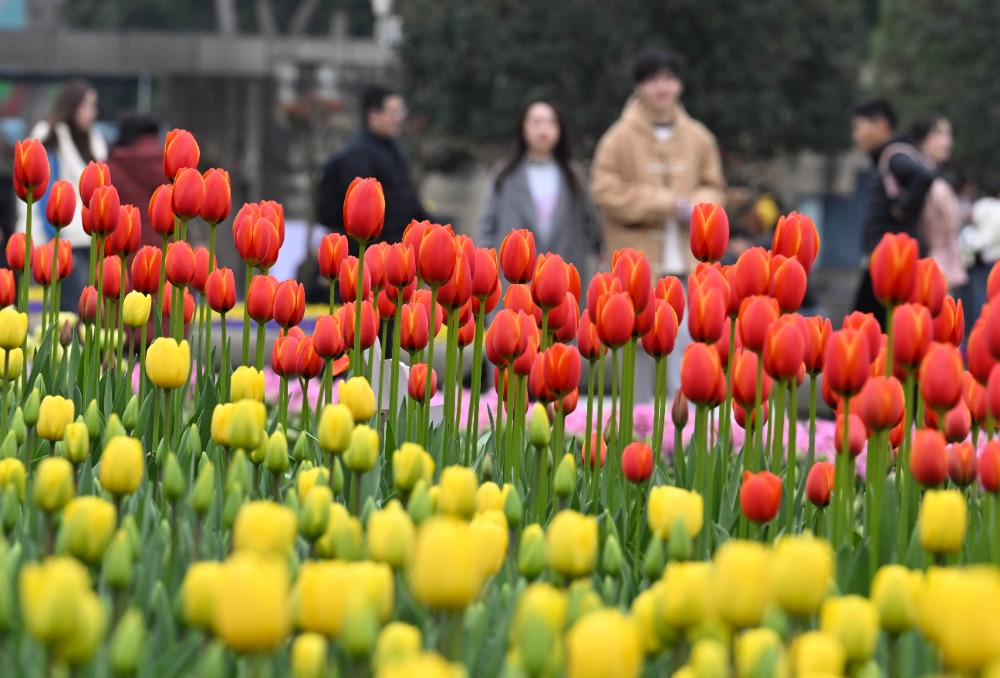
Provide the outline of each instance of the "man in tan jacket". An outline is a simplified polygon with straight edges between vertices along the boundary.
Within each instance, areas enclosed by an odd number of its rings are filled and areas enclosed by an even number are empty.
[[[683,88],[683,60],[672,51],[655,49],[642,54],[634,66],[635,93],[627,102],[620,118],[604,135],[597,146],[592,168],[592,194],[604,217],[607,252],[629,247],[646,252],[654,274],[686,275],[692,268],[688,231],[692,205],[701,202],[722,203],[725,185],[717,142],[705,126],[688,115],[679,101]]]
[[[626,104],[619,120],[607,131],[598,144],[593,162],[591,186],[594,200],[604,217],[606,251],[610,253],[627,246],[647,254],[654,276],[677,275],[684,283],[695,262],[690,250],[689,225],[693,204],[701,202],[723,203],[725,185],[719,150],[715,139],[705,126],[688,115],[679,100],[683,91],[683,58],[670,50],[654,49],[643,53],[636,61],[633,74],[635,91]],[[681,323],[673,353],[668,360],[667,391],[670,398],[679,388],[680,359],[690,339],[686,323]],[[650,401],[653,394],[653,361],[640,351],[637,357],[635,392],[636,402]]]

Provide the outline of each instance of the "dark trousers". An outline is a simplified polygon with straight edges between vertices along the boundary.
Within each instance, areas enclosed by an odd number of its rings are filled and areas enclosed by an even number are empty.
[[[875,296],[873,289],[872,279],[869,270],[865,269],[862,275],[861,280],[856,295],[854,306],[854,310],[866,313],[871,313],[878,321],[884,331],[886,324],[886,309],[882,304]]]

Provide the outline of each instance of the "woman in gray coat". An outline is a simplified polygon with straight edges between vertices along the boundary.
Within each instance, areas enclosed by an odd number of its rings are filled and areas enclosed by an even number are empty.
[[[554,105],[544,99],[533,99],[523,110],[518,123],[516,148],[511,158],[494,171],[487,192],[479,222],[479,244],[488,247],[498,247],[511,229],[527,228],[534,234],[537,253],[553,252],[577,268],[585,292],[603,249],[603,232],[598,214],[590,198],[581,173],[571,164],[570,147],[562,117]]]

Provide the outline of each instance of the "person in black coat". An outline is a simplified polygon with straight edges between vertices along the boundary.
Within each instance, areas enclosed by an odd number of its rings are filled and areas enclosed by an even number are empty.
[[[397,141],[406,112],[404,101],[398,93],[386,87],[374,85],[364,91],[361,102],[362,125],[323,167],[318,189],[317,204],[317,220],[331,231],[344,233],[343,204],[347,189],[356,177],[377,179],[382,185],[386,202],[384,227],[378,240],[391,243],[401,241],[404,229],[413,220],[427,220],[431,218],[421,203],[409,172],[407,161]],[[357,256],[357,244],[351,239],[350,252]]]
[[[885,308],[874,296],[868,262],[871,254],[885,233],[906,233],[918,239],[917,223],[928,191],[937,173],[908,154],[899,150],[899,143],[911,143],[904,138],[895,136],[897,120],[896,112],[889,102],[881,98],[871,98],[857,103],[852,112],[852,133],[855,143],[872,157],[873,167],[867,181],[866,199],[862,237],[862,277],[855,300],[855,310],[872,313],[885,328]],[[895,196],[890,196],[883,171],[891,174],[898,188]],[[921,257],[926,253],[926,243],[920,242]]]

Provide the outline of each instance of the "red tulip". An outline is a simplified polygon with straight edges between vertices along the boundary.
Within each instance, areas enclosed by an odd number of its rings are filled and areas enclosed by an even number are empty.
[[[565,344],[555,343],[539,355],[543,362],[544,378],[549,391],[558,398],[565,396],[579,385],[581,366],[580,354],[576,348]]]
[[[941,311],[947,288],[946,280],[940,267],[933,258],[925,258],[917,260],[917,268],[913,290],[910,296],[910,302],[924,305],[928,308],[932,316],[937,316]]]
[[[348,257],[349,247],[347,237],[339,233],[329,233],[322,237],[317,255],[320,274],[331,281],[337,279],[342,262]]]
[[[199,214],[205,199],[206,190],[204,178],[196,168],[180,168],[174,178],[173,189],[171,197],[171,206],[174,213],[184,221],[188,220]]]
[[[909,300],[916,282],[918,251],[918,242],[906,233],[886,233],[870,255],[869,268],[875,297],[885,305],[892,306]]]
[[[274,295],[273,314],[275,321],[285,329],[299,324],[304,316],[305,308],[305,295],[304,286],[295,280],[286,280],[277,285]]]
[[[577,337],[579,325],[579,311],[578,302],[571,292],[567,292],[561,305],[549,312],[549,328],[553,333],[553,337],[557,342],[566,343],[574,341]]]
[[[966,350],[969,370],[978,382],[983,385],[987,383],[991,371],[996,361],[990,350],[988,339],[983,319],[979,318],[974,325],[969,334]]]
[[[654,298],[652,295],[652,288],[650,288],[648,298],[645,306],[641,311],[636,314],[633,325],[632,334],[633,338],[638,338],[647,333],[652,329],[655,319],[655,309]]]
[[[195,268],[196,264],[194,251],[188,243],[183,241],[179,241],[169,244],[165,261],[166,277],[174,287],[186,287],[191,284],[195,276]]]
[[[920,365],[919,383],[920,391],[927,407],[941,411],[948,411],[960,401],[962,388],[961,379],[963,368],[961,356],[957,348],[949,344],[936,343],[931,346]]]
[[[752,427],[756,421],[756,415],[754,407],[751,404],[744,407],[741,403],[734,401],[733,406],[733,412],[734,418],[738,426],[744,430],[748,430],[748,426]],[[769,417],[769,408],[767,402],[762,402],[761,407],[761,424],[766,424]]]
[[[661,299],[655,299],[654,312],[654,320],[652,329],[643,335],[641,340],[643,348],[647,354],[655,358],[661,358],[670,354],[674,349],[678,328],[677,317],[669,303]]]
[[[685,307],[685,295],[683,285],[677,277],[673,276],[665,276],[657,281],[653,295],[668,302],[675,313],[678,323],[683,322]]]
[[[876,359],[881,348],[883,336],[881,327],[877,319],[870,313],[863,313],[859,311],[855,311],[845,317],[842,325],[842,329],[855,329],[861,331],[865,338],[869,348],[869,360],[872,361]]]
[[[935,341],[949,343],[955,346],[959,346],[964,338],[964,331],[965,323],[963,306],[961,300],[956,301],[953,297],[949,296],[944,299],[940,313],[933,319],[934,337]]]
[[[11,269],[19,272],[23,271],[25,262],[25,250],[26,236],[24,232],[19,232],[10,236],[8,239],[5,252],[8,265]],[[31,256],[32,243],[28,242],[28,257]]]
[[[517,312],[523,312],[535,318],[536,324],[540,325],[542,318],[542,311],[534,302],[532,298],[529,285],[513,284],[508,287],[504,296],[504,308]]]
[[[428,399],[426,392],[428,366],[424,363],[417,363],[410,367],[408,382],[408,393],[411,399],[417,402],[423,402]],[[437,386],[437,380],[436,371],[431,368],[430,387],[430,399],[436,394]]]
[[[104,162],[96,161],[90,161],[81,174],[78,185],[81,204],[84,208],[89,205],[94,192],[98,187],[111,185],[111,179],[109,167]]]
[[[152,194],[148,208],[148,215],[152,229],[161,236],[169,238],[174,234],[176,218],[172,205],[173,185],[167,184],[158,187]]]
[[[499,282],[498,275],[498,260],[496,250],[492,248],[476,248],[475,253],[475,263],[473,275],[472,296],[482,299],[489,297],[497,286]]]
[[[600,341],[596,325],[591,321],[589,313],[582,313],[578,331],[578,346],[581,356],[591,362],[598,360],[605,351],[605,347]]]
[[[573,296],[578,307],[581,297],[581,283],[579,271],[575,265],[569,262],[567,265],[569,273],[570,281],[568,292],[573,295]]]
[[[521,327],[522,336],[525,340],[523,351],[510,363],[515,375],[525,377],[529,376],[532,366],[536,359],[538,351],[540,338],[540,332],[532,317],[520,312],[518,316]]]
[[[559,255],[553,254],[542,254],[538,257],[531,285],[532,299],[544,310],[552,309],[562,303],[569,289],[569,273],[567,265]]]
[[[279,282],[271,275],[257,275],[252,278],[247,296],[246,303],[249,315],[254,320],[259,323],[267,323],[273,318],[274,302],[275,293]]]
[[[199,213],[202,219],[210,224],[217,224],[225,220],[230,213],[232,204],[230,178],[229,173],[222,169],[211,168],[204,173],[203,178],[205,189],[205,196]]]
[[[411,296],[411,301],[423,305],[430,324],[434,322],[430,329],[436,337],[440,331],[443,324],[443,313],[440,305],[435,305],[433,319],[431,315],[431,292],[427,289],[416,289]]]
[[[534,270],[534,264],[536,259],[534,238],[532,232],[526,229],[517,229],[509,232],[502,241],[499,253],[500,268],[508,281],[515,284],[529,283]]]
[[[165,319],[163,325],[164,336],[169,336],[169,318],[172,309],[173,295],[173,289],[168,281],[164,287],[163,298],[161,301],[161,311]],[[187,289],[183,289],[183,323],[186,325],[190,323],[193,318],[195,306],[193,295]]]
[[[341,299],[346,302],[352,302],[357,300],[357,278],[359,261],[356,257],[348,256],[341,262],[341,266],[338,278]],[[370,271],[365,265],[362,278],[362,300],[372,299],[372,289]]]
[[[994,263],[987,280],[987,297],[988,301],[993,301],[1000,290],[1000,264]]]
[[[498,279],[492,291],[489,296],[482,300],[474,294],[470,305],[473,312],[476,316],[483,314],[490,314],[500,301],[501,290],[501,286]]]
[[[16,300],[16,288],[14,276],[12,270],[5,268],[0,268],[0,308],[13,305]]]
[[[556,411],[560,412],[564,415],[568,415],[576,410],[578,404],[579,394],[578,389],[573,389],[572,391],[562,398],[554,402],[553,406]]]
[[[733,399],[749,409],[754,407],[756,400],[758,365],[760,358],[756,353],[745,350],[740,350],[734,355],[732,373],[732,379]],[[773,385],[773,378],[765,371],[762,376],[761,386],[762,402],[768,401]]]
[[[472,345],[475,339],[475,332],[476,326],[475,319],[470,315],[469,319],[460,326],[457,339],[457,344],[459,348],[463,348]]]
[[[299,342],[296,354],[296,373],[301,377],[308,380],[318,377],[323,372],[324,366],[323,358],[318,354],[314,347],[314,337],[307,337]]]
[[[194,249],[195,261],[195,273],[192,281],[192,285],[199,293],[204,293],[208,276],[212,270],[216,268],[217,261],[209,262],[209,253],[207,249],[203,247],[198,247]]]
[[[805,215],[794,211],[786,216],[780,216],[774,228],[772,247],[773,252],[790,258],[795,257],[802,266],[808,276],[819,251],[819,235],[813,220]]]
[[[528,380],[528,391],[532,399],[547,404],[552,402],[555,398],[554,394],[548,388],[545,378],[545,369],[543,356],[537,356],[532,364]]]
[[[726,310],[726,314],[729,315],[729,310],[733,299],[734,293],[733,289],[726,272],[720,264],[709,265],[704,263],[698,263],[689,279],[689,285],[692,278],[702,286],[713,287],[719,291],[722,297]]]
[[[612,272],[614,277],[619,280],[624,291],[629,295],[637,316],[646,308],[652,295],[651,278],[649,263],[645,254],[631,249],[623,249],[614,253],[612,264]]]
[[[825,461],[815,462],[807,474],[805,493],[809,502],[820,508],[827,506],[830,502],[830,498],[835,482],[835,466],[833,462]]]
[[[384,242],[378,242],[366,249],[365,266],[370,276],[373,293],[380,291],[386,287],[385,270],[385,260],[388,244]]]
[[[993,417],[995,421],[1000,420],[1000,369],[995,365],[991,371],[986,386],[986,407],[988,415]]]
[[[904,412],[904,396],[902,386],[896,377],[873,376],[866,382],[857,399],[857,413],[867,428],[876,431],[883,431],[893,428],[902,420]]]
[[[340,356],[345,352],[342,330],[338,316],[334,315],[322,315],[317,318],[313,334],[315,351],[325,360],[331,360]]]
[[[814,375],[822,371],[824,361],[826,345],[832,330],[830,319],[817,316],[805,317],[803,327],[805,340],[804,363],[807,373]]]
[[[113,186],[103,186],[96,188],[89,204],[89,210],[92,232],[100,236],[105,236],[110,234],[116,229],[120,215],[120,199],[117,189]]]
[[[35,248],[32,252],[31,273],[36,283],[43,286],[49,286],[52,282],[53,248],[53,243],[50,242]]]
[[[255,219],[251,216],[242,220],[238,215],[233,228],[235,246],[240,257],[250,266],[265,269],[269,268],[276,262],[280,245],[280,237],[277,226],[271,219],[262,216]]]
[[[419,248],[416,253],[418,275],[423,281],[431,287],[439,287],[447,283],[453,275],[457,257],[457,246],[454,235],[448,227],[432,224],[424,232]]]
[[[631,298],[626,293],[610,293],[599,302],[599,314],[596,325],[599,338],[603,344],[613,349],[623,346],[631,339],[635,316],[634,309]]]
[[[293,377],[297,375],[298,350],[300,339],[294,335],[286,335],[278,337],[272,345],[271,362],[272,371],[280,377]]]
[[[390,299],[389,293],[385,290],[381,290],[376,301],[376,305],[378,313],[381,319],[386,320],[394,318],[396,310],[396,305],[394,301]]]
[[[733,321],[731,317],[727,317],[719,339],[712,344],[716,349],[719,355],[721,364],[725,366],[728,364],[730,354],[733,348],[730,344],[731,329]],[[736,347],[742,348],[738,335],[735,342]]]
[[[850,413],[848,425],[848,455],[853,458],[859,455],[864,451],[868,436],[868,432],[862,419],[858,416]],[[835,446],[838,454],[842,452],[844,443],[843,439],[844,429],[844,419],[843,414],[839,414],[836,419],[835,440]]]
[[[69,181],[59,180],[52,184],[46,206],[46,220],[57,230],[71,224],[75,215],[77,203],[75,189]]]
[[[788,381],[796,378],[803,365],[805,349],[805,339],[798,321],[792,316],[785,316],[781,320],[772,322],[766,330],[763,351],[764,370],[776,380]]]
[[[13,174],[15,193],[21,200],[27,202],[29,193],[32,201],[37,201],[44,195],[49,183],[50,173],[47,152],[41,142],[35,138],[15,142]]]
[[[187,130],[174,129],[168,132],[165,141],[163,161],[164,174],[169,179],[173,179],[182,168],[197,168],[200,158],[200,148],[193,135]]]
[[[144,246],[137,251],[131,265],[132,282],[135,289],[146,294],[153,294],[158,293],[162,254],[161,250],[151,246]]]
[[[930,429],[919,429],[913,433],[909,462],[910,470],[915,480],[924,487],[934,487],[943,483],[948,478],[948,456],[946,450],[946,441],[943,435],[937,431]]]
[[[718,355],[714,348],[703,343],[696,342],[689,345],[684,352],[681,364],[681,389],[688,400],[697,404],[706,404],[715,401],[717,383],[723,373]]]
[[[641,442],[637,441],[629,444],[623,449],[621,462],[623,473],[626,479],[634,483],[643,483],[651,477],[653,469],[653,451],[651,446]]]
[[[427,312],[425,307],[419,303],[410,302],[402,306],[400,318],[401,338],[401,344],[402,348],[412,354],[422,350],[427,346],[429,335],[429,325]]]
[[[348,236],[359,242],[367,242],[377,239],[382,231],[385,215],[385,197],[381,183],[374,179],[357,177],[349,186],[345,196],[343,211],[343,219],[345,231]]]
[[[968,409],[972,423],[978,426],[986,423],[986,388],[976,380],[970,372],[965,372],[963,375],[963,401]]]
[[[284,207],[279,203],[272,200],[264,200],[257,205],[261,217],[267,218],[274,223],[278,233],[278,244],[279,248],[283,245],[285,238],[285,232],[286,228],[285,224]]]
[[[722,294],[717,287],[700,283],[697,278],[689,278],[689,292],[688,327],[690,335],[696,342],[713,343],[719,340],[724,329],[727,309],[727,304]]]
[[[770,286],[770,294],[776,300],[781,311],[787,313],[796,311],[800,308],[806,292],[807,284],[807,274],[799,261],[794,258],[788,259],[776,254],[772,267],[772,280]]]
[[[764,523],[773,519],[777,514],[781,504],[783,484],[780,478],[772,473],[764,471],[755,474],[745,470],[739,498],[742,512],[749,520],[759,523]]]
[[[458,251],[452,277],[438,289],[438,303],[447,310],[458,310],[470,301],[472,289],[472,274],[469,260],[464,252]]]
[[[601,298],[611,291],[618,292],[624,292],[621,283],[609,272],[597,272],[589,283],[586,296],[586,311],[590,316],[591,322],[597,323],[598,309]]]
[[[960,488],[964,488],[971,484],[977,477],[977,459],[976,450],[971,442],[957,442],[948,446],[947,450],[948,462],[948,474],[951,480]]]
[[[109,238],[106,247],[113,253],[126,257],[137,251],[141,243],[141,216],[138,208],[132,205],[121,205],[119,220],[114,231]]]
[[[121,281],[120,279],[122,267],[121,260],[117,255],[112,255],[105,258],[102,266],[98,267],[97,272],[99,279],[103,280],[102,284],[103,286],[102,290],[103,294],[106,299],[118,299],[121,289]]]
[[[589,459],[587,457],[587,451],[586,446],[581,444],[581,463],[586,466],[589,465],[592,470],[599,459],[600,468],[604,466],[606,460],[607,450],[607,446],[603,438],[600,433],[595,431],[591,436],[591,441]]]
[[[740,307],[742,303],[742,298],[739,294],[736,288],[736,265],[726,265],[722,267],[722,272],[730,288],[729,302],[727,308],[727,315],[734,319],[738,315]]]
[[[361,348],[367,349],[374,345],[379,329],[379,318],[371,302],[361,302]],[[353,346],[355,342],[355,302],[343,304],[340,310],[342,314],[340,320],[345,346]]]
[[[696,259],[707,262],[717,261],[722,258],[728,248],[729,234],[729,223],[727,214],[721,205],[709,203],[699,203],[694,205],[690,221],[690,244],[691,250]]]
[[[947,441],[953,443],[964,441],[969,435],[972,425],[972,418],[971,411],[963,399],[944,415],[944,424],[943,431]],[[932,409],[925,409],[925,423],[928,428],[940,429],[940,414]]]
[[[78,315],[82,322],[90,324],[96,320],[97,312],[97,301],[98,297],[96,288],[91,285],[87,285],[82,292],[78,304]]]
[[[829,385],[832,391],[842,396],[852,396],[860,392],[870,374],[869,369],[870,359],[869,346],[865,337],[859,330],[843,329],[832,333],[827,344],[823,371],[824,379]]]
[[[763,351],[767,331],[769,326],[778,319],[780,312],[777,302],[772,297],[758,296],[752,296],[743,299],[738,319],[738,331],[744,346],[749,350],[759,353]]]
[[[752,296],[768,294],[771,279],[770,268],[770,255],[763,247],[751,247],[740,255],[735,266],[734,276],[736,291],[742,299]]]
[[[229,312],[235,305],[235,281],[233,271],[228,268],[224,267],[213,270],[206,279],[205,294],[210,308],[217,313],[224,314]]]
[[[978,472],[981,484],[986,491],[995,495],[1000,491],[1000,441],[993,441],[987,442],[978,460]]]
[[[893,351],[895,365],[907,370],[915,368],[922,360],[930,346],[933,330],[931,316],[926,307],[920,305],[907,303],[896,306],[893,310]]]

